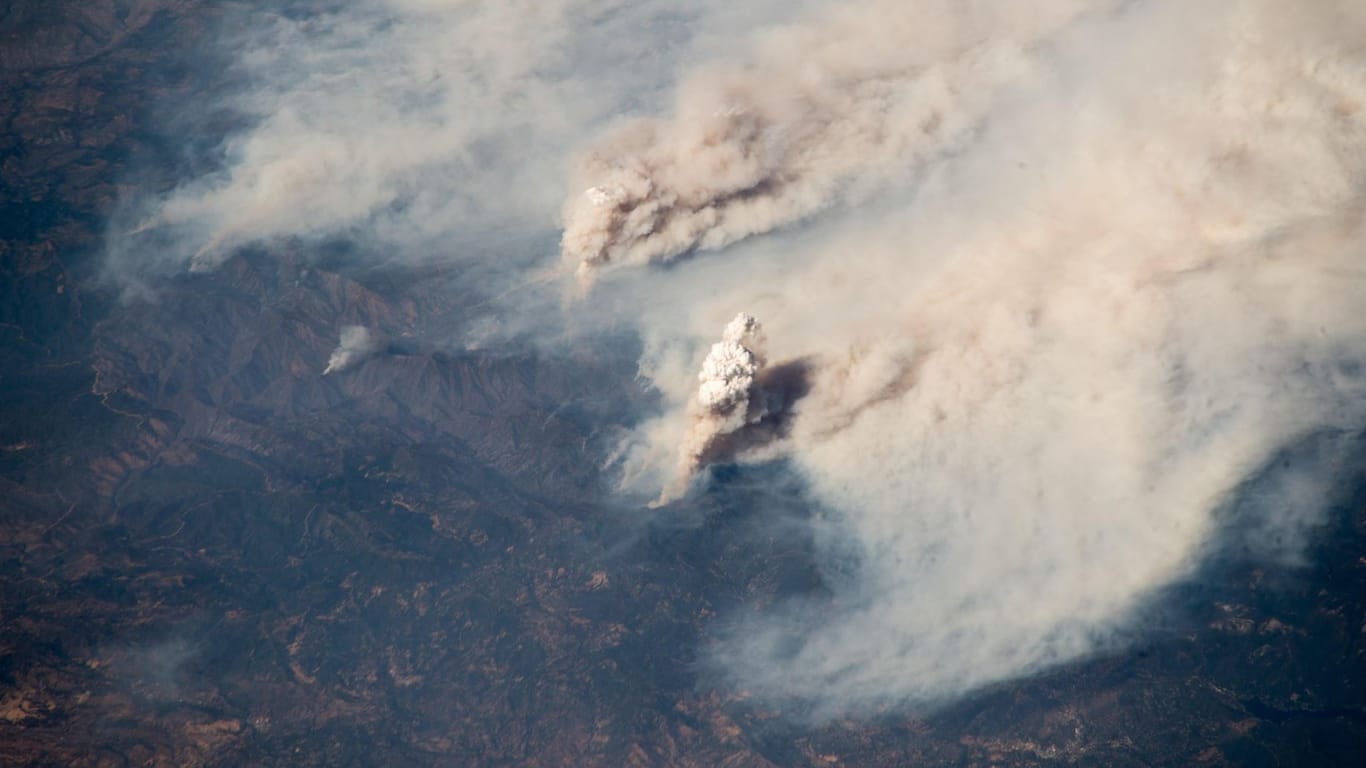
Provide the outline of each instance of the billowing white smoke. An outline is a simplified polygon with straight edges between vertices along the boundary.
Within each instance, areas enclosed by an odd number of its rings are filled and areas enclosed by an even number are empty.
[[[721,341],[713,345],[702,365],[698,378],[700,382],[696,401],[705,411],[720,414],[732,414],[739,411],[741,418],[749,399],[755,376],[763,364],[762,358],[757,352],[762,338],[759,324],[755,318],[742,312],[725,327]]]
[[[644,130],[651,139],[591,162],[619,183],[606,225],[566,233],[566,249],[591,263],[644,264],[684,248],[723,243],[787,220],[786,214],[736,226],[727,211],[801,180],[803,187],[834,190],[854,175],[880,184],[899,170],[920,166],[919,181],[775,247],[736,247],[636,280],[657,381],[676,409],[642,428],[626,477],[666,479],[690,418],[687,389],[666,349],[680,334],[678,305],[691,306],[698,336],[727,307],[746,306],[763,317],[771,355],[810,360],[809,394],[794,405],[789,430],[761,456],[786,455],[842,532],[831,552],[858,554],[857,579],[833,575],[834,603],[796,604],[742,622],[715,657],[740,685],[759,694],[802,699],[823,710],[946,696],[1090,653],[1157,590],[1190,574],[1216,540],[1216,512],[1280,450],[1309,435],[1359,430],[1366,414],[1366,6],[1352,2],[1148,0],[1077,14],[1078,3],[1028,4],[1065,24],[1029,24],[1010,3],[863,3],[841,7],[844,18],[865,17],[868,40],[835,37],[847,28],[824,20],[785,33],[813,41],[782,60],[761,44],[757,59],[710,71],[700,82],[717,84],[711,103],[822,82],[822,37],[869,71],[903,72],[902,56],[880,44],[882,33],[972,15],[979,24],[951,26],[923,66],[945,78],[914,114],[971,115],[972,128],[943,152],[862,142],[859,133],[823,132],[831,114],[893,114],[874,136],[906,128],[896,88],[870,93],[851,86],[841,110],[794,110],[786,123],[753,106],[735,116],[687,113]],[[1316,519],[1326,489],[1302,475],[1258,487],[1270,516],[1262,525],[1288,541]],[[732,177],[715,155],[791,141],[794,133],[807,142],[800,154],[763,153],[761,195],[732,195]],[[991,56],[961,67],[967,49],[1012,51],[1014,78],[1001,79]],[[699,119],[706,125],[753,125],[682,143]],[[718,197],[688,198],[714,176]],[[846,157],[848,163],[814,164],[804,158]]]
[[[756,377],[764,365],[762,328],[754,317],[742,312],[727,324],[720,341],[712,345],[697,377],[700,384],[690,410],[690,425],[682,445],[678,472],[656,502],[665,503],[675,498],[686,486],[711,452],[715,451],[719,440],[764,417],[764,404],[755,397]]]
[[[341,331],[339,345],[331,354],[323,375],[340,372],[360,362],[378,350],[378,340],[363,326],[352,325],[343,327]]]

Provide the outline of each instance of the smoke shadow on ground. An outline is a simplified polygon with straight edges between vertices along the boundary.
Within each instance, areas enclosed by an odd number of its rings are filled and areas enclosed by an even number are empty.
[[[814,362],[805,358],[782,362],[762,369],[756,376],[745,425],[734,431],[717,436],[699,455],[699,464],[703,466],[729,462],[740,456],[783,439],[790,434],[796,404],[810,392]]]

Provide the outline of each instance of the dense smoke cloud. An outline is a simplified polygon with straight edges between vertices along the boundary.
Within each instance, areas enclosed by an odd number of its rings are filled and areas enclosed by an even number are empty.
[[[378,348],[378,341],[368,329],[362,326],[344,326],[341,331],[339,345],[331,354],[323,375],[340,372],[354,365],[374,353]]]
[[[790,431],[754,458],[788,457],[836,523],[829,539],[834,603],[795,603],[743,622],[714,652],[718,666],[751,692],[805,701],[820,713],[904,700],[932,700],[1093,652],[1157,590],[1189,575],[1216,543],[1216,514],[1279,450],[1307,436],[1359,431],[1366,413],[1363,194],[1366,190],[1366,11],[1351,3],[1155,2],[1045,5],[1057,25],[1023,24],[1007,3],[954,4],[981,23],[947,28],[927,69],[958,67],[957,50],[1011,50],[1016,77],[959,80],[939,93],[944,113],[972,112],[971,137],[943,153],[869,151],[866,166],[768,166],[767,175],[834,188],[851,172],[876,182],[920,165],[919,180],[773,246],[734,248],[641,278],[633,291],[668,290],[693,313],[641,308],[655,350],[667,350],[688,321],[699,335],[721,313],[745,306],[764,318],[770,356],[811,360],[810,392],[793,407]],[[690,413],[676,352],[656,351],[650,369],[677,409],[642,429],[626,475],[632,483],[668,482],[671,446],[686,445]],[[780,61],[761,43],[758,67],[742,63],[707,76],[719,104],[737,90],[782,92],[812,77],[802,46]],[[1305,476],[1269,484],[1260,531],[1290,541],[1315,519],[1328,489]],[[958,15],[937,3],[843,5],[871,31]],[[651,245],[671,229],[649,225],[641,237],[608,237],[604,263],[644,264],[680,248]],[[682,248],[722,243],[782,221],[739,227],[709,214],[688,227]],[[872,33],[844,50],[870,70],[902,67]],[[896,97],[851,89],[842,113],[885,112]],[[670,161],[694,166],[668,176],[707,179],[716,167],[708,153],[678,151]],[[821,19],[792,35],[838,35],[840,26]],[[635,148],[597,164],[638,168]],[[837,155],[851,139],[817,138],[813,146]],[[853,552],[859,564],[852,582],[835,562]],[[670,124],[649,129],[657,137],[691,130]],[[613,215],[636,216],[624,202]]]
[[[271,19],[243,50],[254,88],[240,99],[255,126],[228,141],[224,171],[143,205],[137,223],[175,246],[156,250],[115,238],[113,268],[211,267],[244,242],[355,231],[389,242],[393,252],[485,260],[516,282],[553,263],[594,284],[592,301],[538,303],[517,314],[554,350],[570,333],[626,324],[639,330],[646,352],[641,367],[665,399],[663,413],[642,423],[623,454],[622,485],[632,498],[672,500],[707,461],[784,459],[828,522],[816,527],[834,597],[742,614],[711,655],[724,679],[764,697],[805,702],[822,714],[888,703],[937,700],[1092,653],[1161,589],[1187,577],[1219,542],[1218,513],[1279,451],[1308,437],[1354,433],[1366,418],[1366,24],[1366,6],[1351,0],[1046,0],[1034,3],[928,0],[805,3],[707,1],[685,16],[654,0],[519,2],[391,0],[306,19]],[[1325,486],[1313,470],[1265,486],[1259,529],[1269,541],[1313,526]],[[764,341],[742,332],[708,355],[717,330],[741,308],[763,319]],[[507,231],[551,242],[560,224],[560,253],[523,253],[489,239]],[[1325,439],[1317,467],[1332,466],[1332,439]]]
[[[713,249],[812,215],[843,197],[854,197],[871,182],[903,177],[970,142],[1000,91],[1030,74],[1029,49],[1080,13],[1106,3],[1052,2],[1017,7],[940,0],[910,4],[892,1],[867,2],[825,13],[818,24],[794,25],[765,37],[754,56],[737,65],[711,67],[693,76],[681,87],[672,120],[639,119],[620,127],[582,157],[574,188],[564,210],[563,258],[589,283],[594,272],[612,265],[665,261],[693,249]]]

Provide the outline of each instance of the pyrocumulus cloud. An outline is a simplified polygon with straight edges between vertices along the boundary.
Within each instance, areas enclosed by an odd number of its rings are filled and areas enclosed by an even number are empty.
[[[716,449],[718,440],[756,422],[765,415],[763,399],[755,397],[756,377],[764,366],[762,329],[755,317],[741,312],[724,327],[721,340],[712,345],[697,376],[699,386],[690,410],[690,424],[682,445],[678,471],[655,504],[666,503],[679,495],[702,465]]]

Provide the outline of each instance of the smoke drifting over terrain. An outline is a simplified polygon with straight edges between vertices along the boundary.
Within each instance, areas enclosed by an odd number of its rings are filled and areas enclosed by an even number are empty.
[[[378,342],[366,327],[353,325],[344,327],[341,331],[339,345],[333,352],[323,373],[325,375],[342,371],[359,362],[374,353],[378,347]]]
[[[1040,3],[860,0],[822,4],[794,21],[790,3],[709,3],[682,20],[652,2],[482,3],[393,0],[389,25],[366,26],[366,12],[341,12],[316,35],[299,22],[277,22],[291,44],[247,56],[267,85],[246,99],[263,119],[231,144],[225,175],[185,187],[152,205],[147,226],[180,233],[169,262],[211,265],[243,241],[362,229],[410,249],[439,241],[497,262],[513,275],[556,261],[592,284],[605,267],[622,267],[542,326],[631,324],[648,349],[641,368],[665,397],[665,412],[641,424],[622,464],[626,491],[671,499],[706,460],[786,460],[826,519],[818,529],[834,600],[790,604],[742,619],[712,651],[716,669],[737,686],[829,714],[896,702],[937,700],[1095,652],[1163,588],[1187,577],[1219,542],[1218,515],[1279,451],[1309,436],[1325,436],[1322,466],[1332,466],[1332,438],[1361,430],[1366,408],[1366,5],[1350,0],[1045,0]],[[1311,471],[1266,480],[1259,531],[1288,542],[1275,554],[1293,557],[1328,488]],[[764,376],[802,360],[801,399],[784,393],[783,429],[714,449],[750,423]],[[561,253],[513,254],[465,246],[513,223],[549,235],[562,223]],[[745,329],[706,353],[718,327],[742,308],[764,319],[764,346]],[[716,36],[726,8],[764,30]],[[672,114],[654,96],[678,73]]]
[[[770,356],[811,360],[810,393],[794,405],[790,432],[755,457],[788,456],[834,521],[828,538],[835,602],[790,605],[740,623],[715,652],[719,667],[752,692],[807,701],[818,713],[903,700],[931,700],[1093,652],[1159,588],[1189,575],[1215,544],[1216,514],[1277,450],[1306,435],[1359,430],[1366,407],[1366,279],[1363,196],[1366,186],[1366,11],[1352,3],[1030,3],[1050,23],[1026,22],[1014,3],[843,5],[835,16],[777,34],[805,45],[758,44],[755,63],[724,66],[688,83],[674,120],[649,126],[647,141],[606,140],[621,155],[590,155],[590,182],[618,192],[583,240],[571,215],[565,253],[590,265],[639,265],[757,233],[820,208],[835,191],[866,183],[884,193],[776,248],[731,249],[655,276],[706,319],[743,306],[764,318]],[[1270,497],[1262,530],[1292,536],[1315,519],[1328,489],[1301,476],[1258,487]],[[668,418],[690,422],[675,366],[661,353],[655,379],[679,404],[676,415],[645,426],[630,477],[647,477],[681,439]],[[828,90],[844,99],[836,109],[791,108],[783,119],[753,102],[840,77],[851,65],[871,74]],[[931,27],[915,77],[890,37],[918,40]],[[645,325],[660,341],[678,333],[676,316],[647,309]],[[860,113],[877,117],[863,131],[826,129]],[[737,183],[717,157],[754,159]],[[840,42],[840,69],[832,75],[817,50]],[[751,218],[737,211],[789,199],[800,201]],[[692,103],[724,106],[740,100],[740,112],[699,113]],[[849,553],[858,559],[855,578],[837,575]],[[641,170],[647,184],[609,181]],[[683,141],[708,125],[732,126]],[[757,152],[775,143],[798,152]],[[917,173],[908,189],[893,177]]]
[[[368,3],[339,0],[307,13],[261,13],[231,16],[219,35],[238,58],[233,78],[247,87],[215,97],[253,126],[224,140],[221,172],[188,181],[161,199],[133,201],[114,225],[109,246],[110,269],[118,279],[183,269],[210,270],[243,246],[293,237],[319,238],[344,234],[380,243],[405,260],[485,257],[491,242],[501,245],[552,225],[562,195],[565,155],[586,133],[628,102],[647,101],[690,45],[717,45],[768,17],[777,0],[764,0],[739,13],[720,0],[702,0],[681,11],[663,0],[384,0]]]
[[[969,142],[1001,89],[1029,75],[1028,49],[1089,6],[1077,1],[1018,6],[937,0],[912,4],[885,0],[851,5],[825,13],[819,24],[795,25],[765,37],[754,56],[739,65],[710,67],[686,80],[679,92],[673,120],[638,119],[621,127],[583,157],[576,185],[592,185],[565,205],[564,257],[587,282],[594,271],[611,265],[665,261],[693,249],[713,249],[812,215],[842,196],[856,198],[860,184],[904,176]]]

